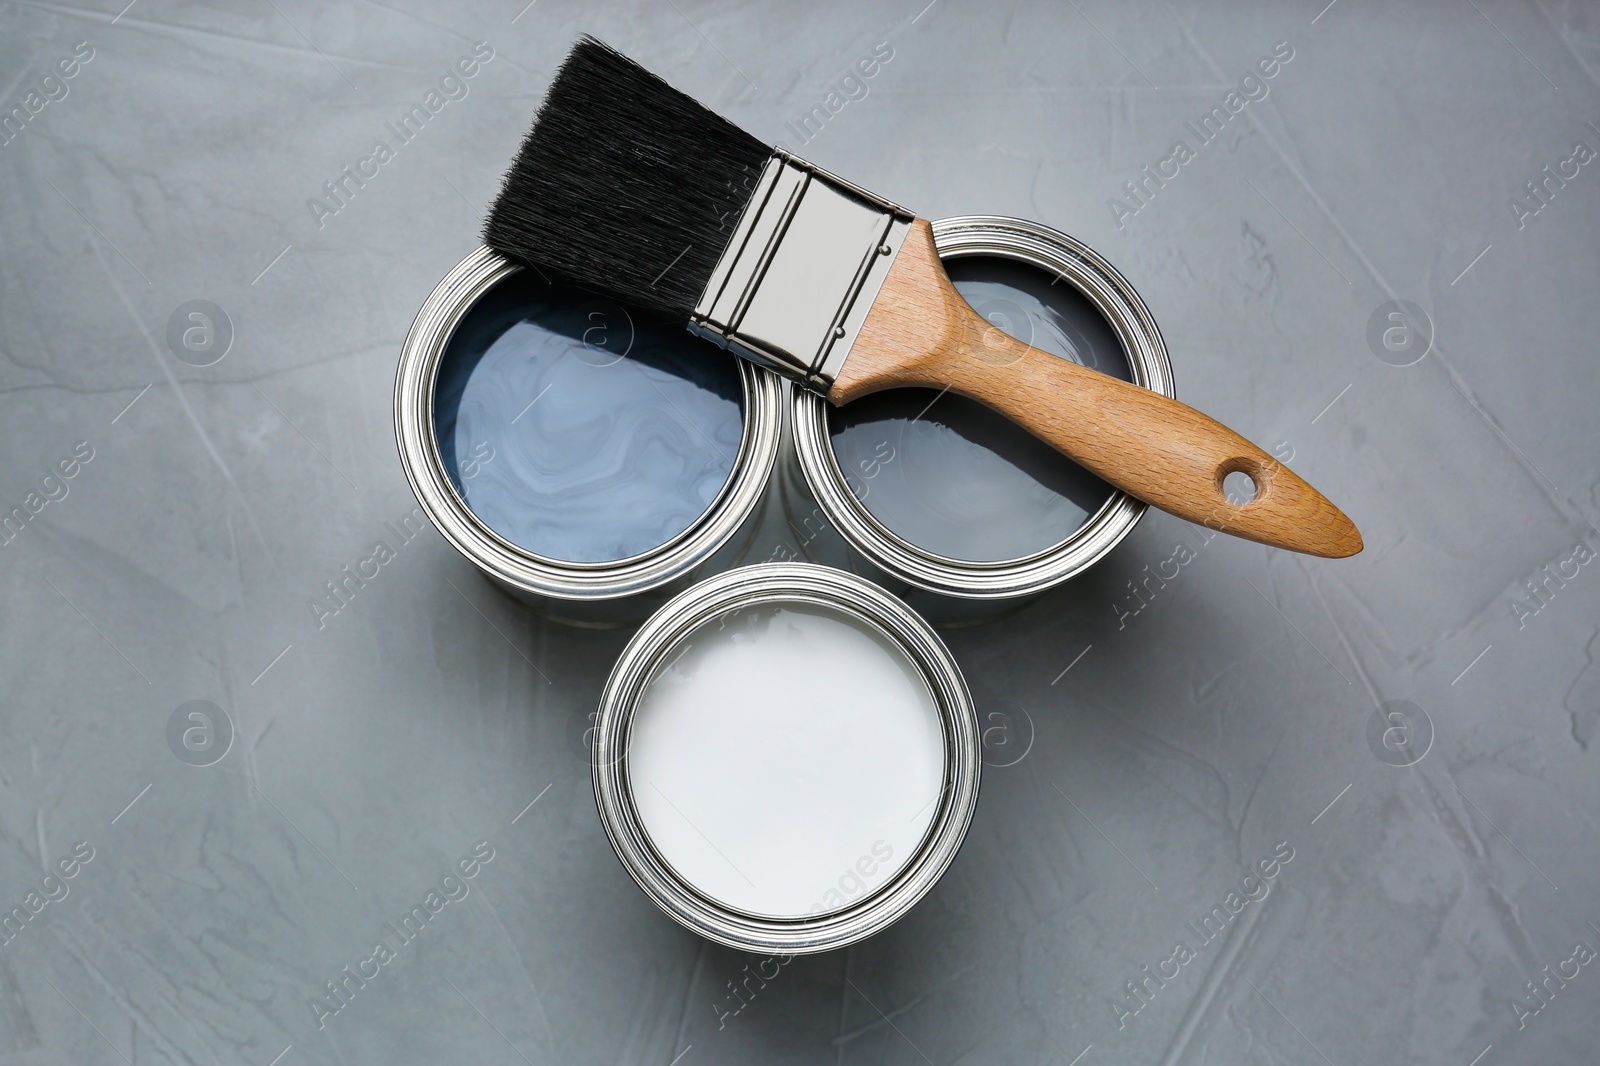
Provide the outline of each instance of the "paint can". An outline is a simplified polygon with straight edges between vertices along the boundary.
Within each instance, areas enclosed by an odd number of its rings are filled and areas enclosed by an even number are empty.
[[[1081,573],[1111,551],[1135,527],[1146,506],[1116,490],[991,411],[963,397],[922,389],[896,389],[834,407],[817,394],[795,389],[790,403],[794,442],[782,465],[783,493],[789,523],[808,558],[866,576],[901,595],[936,623],[955,626],[987,620]],[[997,216],[962,216],[932,223],[937,249],[957,288],[997,328],[1045,350],[1166,395],[1175,395],[1169,359],[1152,314],[1127,280],[1098,253],[1064,233],[1032,222]]]
[[[679,324],[656,320],[609,299],[556,283],[480,247],[449,272],[421,307],[404,344],[395,385],[396,434],[404,471],[426,515],[447,541],[492,581],[549,617],[578,625],[609,626],[633,623],[699,578],[740,563],[754,533],[781,438],[786,388],[777,376],[698,341]]]
[[[632,637],[607,680],[595,722],[593,783],[601,821],[625,869],[663,912],[702,936],[740,950],[791,955],[836,949],[869,937],[900,918],[929,891],[957,854],[977,802],[981,740],[975,710],[957,665],[935,632],[900,600],[860,577],[808,563],[770,563],[731,570],[698,583],[663,606]]]

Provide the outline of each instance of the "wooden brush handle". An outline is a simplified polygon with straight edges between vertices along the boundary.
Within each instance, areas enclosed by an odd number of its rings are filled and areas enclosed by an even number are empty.
[[[1179,517],[1250,540],[1323,557],[1344,558],[1362,550],[1362,538],[1350,519],[1305,481],[1237,433],[1204,414],[1163,395],[1096,372],[1012,338],[981,317],[955,290],[938,257],[927,221],[916,220],[827,398],[837,404],[883,389],[906,386],[946,388],[991,407],[1119,489]],[[1235,470],[1247,474],[1256,484],[1256,497],[1244,504],[1231,503],[1223,493],[1223,479]]]

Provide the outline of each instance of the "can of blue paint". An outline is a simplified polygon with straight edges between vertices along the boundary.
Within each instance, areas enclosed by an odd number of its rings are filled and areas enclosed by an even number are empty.
[[[402,465],[424,512],[446,540],[491,580],[549,617],[576,624],[604,626],[633,623],[696,579],[739,563],[750,546],[780,442],[786,388],[777,376],[698,341],[678,323],[660,322],[609,299],[554,282],[480,247],[450,271],[424,303],[405,341],[395,381],[395,425]]]
[[[869,577],[901,595],[937,624],[956,625],[986,620],[1080,574],[1111,551],[1137,524],[1146,506],[1100,480],[999,415],[965,398],[931,389],[896,389],[834,407],[814,393],[795,389],[791,399],[793,446],[781,466],[787,518],[807,557]],[[1175,391],[1168,356],[1152,314],[1126,279],[1096,252],[1066,234],[1032,222],[996,216],[963,216],[932,223],[937,249],[958,290],[995,327],[1059,356],[1172,397]]]

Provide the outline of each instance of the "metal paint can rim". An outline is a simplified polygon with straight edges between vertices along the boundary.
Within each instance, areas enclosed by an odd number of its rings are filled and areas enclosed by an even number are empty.
[[[729,570],[698,583],[666,603],[634,634],[615,664],[602,693],[595,725],[593,785],[601,823],[626,870],[658,907],[688,929],[725,946],[753,952],[803,954],[838,949],[870,936],[896,922],[931,889],[959,851],[975,809],[981,768],[979,723],[973,701],[953,656],[928,623],[898,599],[863,578],[812,563],[767,563]],[[775,918],[744,913],[708,897],[677,873],[653,846],[631,797],[626,756],[633,716],[652,679],[683,641],[706,622],[737,608],[782,603],[805,604],[840,612],[888,637],[916,666],[934,698],[945,740],[944,780],[931,823],[916,851],[887,882],[840,910],[803,918]],[[825,668],[825,664],[796,664],[796,668]]]
[[[441,359],[459,321],[493,286],[522,268],[482,246],[458,263],[438,284],[419,311],[407,335],[396,372],[394,418],[401,463],[411,487],[428,518],[452,546],[493,579],[527,593],[569,601],[611,600],[650,591],[690,572],[727,542],[753,513],[764,492],[779,451],[783,416],[783,381],[773,373],[739,359],[745,415],[739,450],[727,481],[709,507],[689,527],[662,545],[627,559],[590,563],[559,560],[532,553],[494,532],[473,513],[447,476],[433,428],[435,389]],[[729,357],[706,344],[707,358]]]
[[[925,550],[896,534],[870,513],[851,491],[830,443],[826,399],[807,390],[794,390],[792,409],[795,451],[806,482],[827,518],[851,547],[889,574],[917,588],[955,598],[980,600],[1017,598],[1041,592],[1075,576],[1106,555],[1136,526],[1147,505],[1118,490],[1072,534],[1042,551],[1020,558],[995,562],[956,560]],[[990,214],[943,218],[931,224],[941,259],[984,254],[1001,257],[1055,274],[1085,296],[1105,318],[1121,344],[1135,383],[1167,396],[1176,396],[1170,361],[1153,316],[1126,278],[1090,247],[1062,232],[1025,220]]]

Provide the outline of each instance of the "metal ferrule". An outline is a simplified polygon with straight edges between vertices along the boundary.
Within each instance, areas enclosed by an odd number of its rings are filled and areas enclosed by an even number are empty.
[[[914,216],[904,209],[779,149],[769,160],[689,322],[690,331],[820,392],[830,389],[890,269]]]

